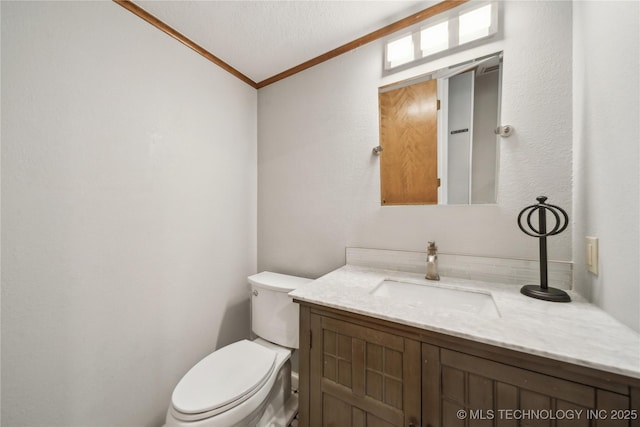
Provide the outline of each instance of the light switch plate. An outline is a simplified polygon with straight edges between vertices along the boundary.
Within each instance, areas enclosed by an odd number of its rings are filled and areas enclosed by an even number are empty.
[[[586,250],[585,257],[585,266],[587,271],[591,272],[596,275],[598,274],[598,259],[599,255],[598,246],[598,238],[596,237],[586,236],[585,241],[585,246]]]

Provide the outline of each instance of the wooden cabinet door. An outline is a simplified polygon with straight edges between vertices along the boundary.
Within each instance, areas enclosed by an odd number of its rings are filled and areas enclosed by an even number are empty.
[[[631,409],[629,396],[602,390],[589,386],[445,349],[423,344],[423,356],[427,367],[423,372],[423,416],[428,427],[511,426],[541,426],[556,427],[579,426],[591,427],[610,426],[630,426],[630,420],[616,420],[614,412]]]
[[[309,422],[310,426],[361,427],[421,426],[421,371],[420,342],[328,317],[311,314],[310,325],[312,333],[309,365],[310,375],[310,388]]]

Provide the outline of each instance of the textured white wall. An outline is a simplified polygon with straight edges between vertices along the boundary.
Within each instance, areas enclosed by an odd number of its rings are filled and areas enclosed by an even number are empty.
[[[505,2],[504,6],[504,37],[489,44],[384,78],[381,74],[382,42],[375,42],[260,90],[258,96],[258,174],[259,180],[258,219],[258,268],[317,277],[343,264],[345,246],[425,251],[427,240],[436,240],[441,252],[537,259],[538,241],[521,233],[516,224],[517,213],[542,193],[572,214],[571,65],[571,2]],[[515,126],[515,134],[500,143],[500,172],[497,204],[476,206],[380,206],[378,158],[371,155],[371,149],[378,144],[377,87],[499,50],[504,50],[502,122]],[[571,232],[569,228],[564,234],[549,239],[550,259],[571,261]]]
[[[112,2],[2,2],[2,426],[161,426],[174,384],[193,364],[216,347],[249,335],[247,275],[256,271],[256,91]]]
[[[640,332],[640,184],[640,6],[639,2],[583,1],[574,3],[574,194],[575,228],[574,233],[575,285],[578,290],[621,321]],[[600,259],[598,276],[585,271],[584,236],[595,236],[599,238]]]

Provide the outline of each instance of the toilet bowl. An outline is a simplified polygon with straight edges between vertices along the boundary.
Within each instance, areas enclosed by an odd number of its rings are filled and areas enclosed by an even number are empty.
[[[297,277],[268,272],[263,272],[249,277],[252,294],[251,298],[252,330],[258,336],[254,341],[242,340],[219,349],[205,357],[188,371],[175,387],[166,417],[166,427],[241,427],[286,426],[297,413],[297,395],[291,392],[291,354],[298,346],[298,307],[287,294],[310,280]]]

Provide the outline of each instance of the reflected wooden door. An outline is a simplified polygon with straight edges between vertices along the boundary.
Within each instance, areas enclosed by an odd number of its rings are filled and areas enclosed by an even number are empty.
[[[383,89],[379,94],[380,126],[380,144],[383,148],[380,159],[381,189],[382,205],[409,204],[438,204],[437,139],[437,116],[438,104],[436,79],[426,81],[387,91]]]

